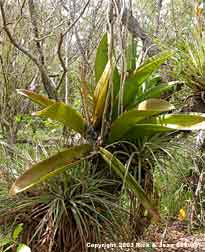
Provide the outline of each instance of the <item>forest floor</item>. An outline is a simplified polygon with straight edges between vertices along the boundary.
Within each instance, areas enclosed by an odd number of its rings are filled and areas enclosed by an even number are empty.
[[[190,232],[188,227],[186,223],[181,222],[176,220],[170,222],[164,227],[150,227],[146,234],[144,235],[143,240],[142,242],[145,243],[146,248],[144,248],[144,251],[151,252],[162,252],[160,251],[167,252],[171,251],[184,252],[188,251],[191,252],[200,252],[205,251],[205,234],[204,230],[197,230],[197,229],[191,232]],[[156,248],[152,247],[150,246],[155,246],[156,244]]]

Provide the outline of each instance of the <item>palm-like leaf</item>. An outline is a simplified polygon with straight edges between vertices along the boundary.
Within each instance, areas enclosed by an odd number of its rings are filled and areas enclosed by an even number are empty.
[[[178,56],[179,56],[176,60],[174,64],[177,66],[180,65],[180,70],[179,78],[180,78],[184,81],[186,85],[190,87],[194,92],[201,91],[205,90],[205,43],[204,38],[201,37],[197,34],[193,34],[192,37],[186,40],[181,40],[181,45],[179,44]]]

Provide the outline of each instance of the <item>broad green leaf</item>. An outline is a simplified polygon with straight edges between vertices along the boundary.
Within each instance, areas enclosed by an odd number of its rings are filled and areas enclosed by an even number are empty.
[[[102,38],[97,49],[96,57],[95,62],[95,75],[96,83],[98,83],[104,71],[108,61],[109,61],[108,52],[108,35],[109,34],[105,33]],[[112,75],[113,83],[113,93],[114,97],[116,97],[119,91],[120,85],[120,76],[118,70],[116,66],[113,66],[113,77]]]
[[[104,107],[107,95],[107,91],[108,89],[111,72],[110,62],[108,62],[102,75],[99,81],[98,82],[94,92],[94,109],[93,120],[93,124],[95,125],[101,120],[104,109]]]
[[[136,68],[136,54],[137,54],[136,50],[137,44],[135,39],[134,39],[132,34],[131,33],[129,37],[128,35],[128,45],[126,50],[127,60],[127,70],[130,71],[134,71]]]
[[[171,129],[180,130],[196,130],[205,129],[205,113],[191,113],[183,114],[185,113],[181,114],[173,114],[161,115],[156,117],[149,121],[156,123],[154,124],[157,124]]]
[[[126,167],[112,154],[110,152],[103,148],[100,148],[100,153],[103,158],[111,167],[118,176],[119,176],[123,181],[125,179],[125,181],[126,186],[133,191],[136,195],[141,204],[146,208],[155,219],[156,221],[160,221],[160,216],[158,212],[153,206],[143,189],[138,183],[134,177],[128,172],[127,174],[126,169]],[[125,178],[125,174],[126,176],[126,180]]]
[[[129,112],[125,112],[115,120],[111,126],[108,142],[111,143],[120,140],[125,134],[127,132],[132,128],[138,123],[141,121],[154,115],[156,115],[162,112],[168,111],[173,109],[174,107],[171,105],[166,101],[161,100],[157,99],[150,99],[139,104],[137,109],[133,109],[128,111]]]
[[[105,33],[102,38],[97,49],[95,63],[95,74],[96,84],[99,81],[103,73],[105,68],[108,61],[108,37],[107,33]]]
[[[195,113],[191,113],[193,114],[174,114],[160,115],[156,117],[148,118],[146,118],[137,123],[127,131],[121,136],[121,140],[135,140],[140,137],[148,136],[152,136],[155,134],[162,134],[179,130],[196,130],[205,129],[205,114]]]
[[[15,252],[31,252],[31,250],[27,245],[23,244],[19,244],[17,248],[17,251]]]
[[[125,133],[125,135],[120,139],[125,140],[135,140],[138,138],[150,136],[152,136],[156,134],[162,134],[172,132],[176,130],[163,126],[157,124],[139,123],[140,124],[136,124],[135,126]]]
[[[55,102],[53,105],[49,106],[42,110],[34,113],[32,114],[35,115],[52,119],[62,123],[66,126],[67,126],[76,131],[82,134],[84,134],[86,130],[87,126],[86,122],[85,121],[79,112],[74,109],[68,105],[64,103],[60,102]]]
[[[20,224],[19,224],[16,226],[14,231],[12,235],[13,240],[17,240],[18,237],[19,239],[19,236],[23,230],[23,225],[25,224],[22,223]]]
[[[140,96],[138,96],[134,104],[134,105],[139,103],[145,100],[152,98],[158,98],[165,92],[171,89],[178,83],[181,83],[178,81],[172,81],[172,82],[161,84],[158,85],[151,88],[147,90],[145,90],[145,92]]]
[[[125,82],[124,93],[124,97],[123,101],[124,105],[125,108],[130,107],[135,101],[137,94],[138,89],[141,84],[155,71],[159,68],[159,66],[172,56],[173,52],[167,51],[169,52],[164,52],[150,58],[148,62],[145,63],[137,69],[130,74],[128,76]]]
[[[146,111],[155,111],[164,112],[169,111],[174,109],[175,107],[165,100],[157,99],[156,99],[152,98],[154,99],[149,99],[144,101],[139,104],[138,103],[137,110]]]
[[[23,89],[17,89],[17,92],[22,95],[28,98],[34,102],[44,107],[50,106],[54,104],[55,102],[55,101],[50,99],[45,96],[43,96],[31,91]]]
[[[113,82],[113,94],[114,98],[116,98],[119,92],[120,86],[120,75],[116,66],[115,65],[112,78]]]
[[[89,155],[89,154],[92,150],[92,146],[87,144],[86,144],[78,146],[74,147],[73,147],[58,153],[45,160],[42,161],[34,165],[27,170],[26,170],[24,174],[18,178],[12,186],[11,190],[10,191],[10,195],[15,195],[18,193],[28,189],[29,188],[41,182],[51,176],[53,176],[57,174],[55,173],[62,172],[65,168],[70,167],[74,164],[79,162],[87,156]]]

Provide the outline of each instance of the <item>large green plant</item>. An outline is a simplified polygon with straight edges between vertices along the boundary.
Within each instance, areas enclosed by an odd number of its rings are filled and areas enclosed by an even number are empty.
[[[182,79],[186,85],[192,89],[194,93],[197,93],[205,90],[205,42],[204,37],[201,37],[198,33],[194,33],[189,37],[181,40],[178,44],[178,56],[176,60],[176,66],[178,66],[178,77]]]
[[[35,115],[52,119],[57,121],[79,133],[86,143],[79,146],[75,146],[57,153],[53,156],[34,165],[27,169],[24,174],[17,179],[10,190],[10,194],[14,195],[27,189],[46,179],[46,178],[71,167],[85,159],[102,158],[112,167],[113,171],[124,181],[124,185],[135,194],[140,202],[156,220],[160,219],[159,214],[146,194],[136,176],[128,171],[128,167],[119,156],[115,157],[115,151],[112,147],[123,141],[128,141],[135,145],[144,137],[171,132],[178,130],[197,130],[205,127],[205,115],[197,113],[195,114],[183,114],[171,113],[175,108],[167,102],[158,98],[162,92],[172,87],[172,84],[164,84],[164,86],[154,84],[146,89],[142,89],[142,85],[159,67],[163,63],[172,56],[172,52],[167,51],[159,54],[151,58],[138,68],[129,72],[126,77],[123,88],[123,97],[121,97],[122,84],[120,82],[120,75],[116,66],[108,56],[108,44],[107,33],[103,37],[97,50],[95,69],[96,86],[93,94],[89,94],[92,99],[93,109],[85,111],[92,111],[91,115],[89,115],[90,121],[88,121],[77,111],[68,105],[62,102],[58,102],[27,90],[18,90],[18,93],[27,97],[39,105],[43,110],[33,113]],[[123,111],[119,113],[119,103],[123,107]],[[118,145],[116,150],[118,153],[121,145]],[[88,106],[88,104],[83,105]]]

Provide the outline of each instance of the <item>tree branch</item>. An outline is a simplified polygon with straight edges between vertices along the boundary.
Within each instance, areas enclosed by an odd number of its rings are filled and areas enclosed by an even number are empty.
[[[90,2],[90,0],[88,0],[82,10],[78,17],[73,21],[71,25],[69,25],[68,29],[63,33],[63,37],[72,29],[82,16],[84,13]],[[63,4],[62,3],[63,8],[68,12],[69,12],[69,9]]]
[[[34,38],[36,45],[37,50],[39,55],[39,60],[43,66],[45,64],[43,52],[42,48],[41,43],[38,39],[39,39],[39,34],[37,22],[37,15],[34,4],[33,0],[29,0],[28,3],[30,15],[32,27]]]
[[[34,64],[38,67],[44,87],[50,99],[51,98],[57,99],[55,90],[54,89],[48,76],[47,71],[44,65],[40,62],[38,58],[33,55],[27,48],[25,48],[19,44],[11,33],[9,29],[6,21],[6,17],[4,9],[4,1],[2,0],[0,0],[0,8],[3,24],[3,28],[5,31],[10,41],[13,45],[15,47],[20,51],[23,53],[32,60]]]
[[[153,43],[152,39],[141,27],[136,17],[133,16],[131,10],[130,10],[125,7],[123,10],[122,17],[122,24],[127,26],[127,28],[132,35],[136,38],[140,38],[142,40],[143,44],[143,50],[146,51],[148,50],[148,55],[151,56],[152,56],[158,53],[159,52],[159,48]],[[118,5],[119,12],[121,12],[121,7],[120,2],[117,2],[117,7]]]
[[[56,89],[58,92],[58,88],[59,89],[68,70],[62,56],[61,50],[63,42],[64,37],[62,33],[60,35],[60,39],[58,44],[58,48],[57,52],[59,60],[63,69],[63,72],[58,84],[57,85]]]

